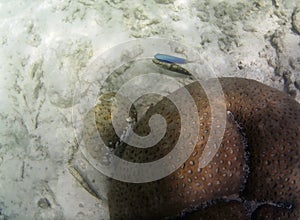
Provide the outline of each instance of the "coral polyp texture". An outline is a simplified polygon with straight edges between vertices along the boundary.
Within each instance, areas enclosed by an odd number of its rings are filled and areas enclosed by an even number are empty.
[[[108,199],[110,219],[158,219],[171,218],[194,219],[294,219],[300,218],[300,162],[299,158],[300,144],[300,105],[293,98],[286,94],[256,81],[242,78],[219,78],[225,96],[227,113],[225,133],[220,134],[222,141],[218,150],[210,162],[204,167],[199,168],[199,160],[205,148],[207,143],[211,131],[212,113],[209,101],[204,90],[198,82],[194,82],[174,92],[175,93],[183,89],[187,89],[196,103],[198,110],[200,129],[192,154],[176,171],[161,179],[145,183],[130,183],[111,179],[108,189]],[[152,115],[158,114],[166,118],[167,128],[164,137],[153,147],[146,149],[132,147],[122,143],[117,150],[119,156],[128,161],[142,163],[156,160],[168,154],[176,143],[181,132],[180,119],[180,114],[177,109],[168,98],[164,97],[161,101],[149,108],[145,115],[135,124],[134,131],[140,135],[146,135],[150,132],[149,120]],[[185,131],[187,134],[195,132],[187,127]],[[216,79],[210,79],[206,83],[215,83]],[[189,109],[185,109],[185,114],[192,114]],[[96,124],[101,132],[101,124]],[[109,117],[110,111],[105,113]],[[214,116],[216,121],[218,122],[218,117]]]

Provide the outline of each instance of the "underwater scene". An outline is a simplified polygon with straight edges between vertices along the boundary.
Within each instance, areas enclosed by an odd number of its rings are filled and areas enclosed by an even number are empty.
[[[118,0],[60,0],[30,1],[13,0],[0,3],[0,220],[99,220],[148,220],[156,219],[211,220],[300,219],[300,2],[296,0],[144,0],[140,1]]]

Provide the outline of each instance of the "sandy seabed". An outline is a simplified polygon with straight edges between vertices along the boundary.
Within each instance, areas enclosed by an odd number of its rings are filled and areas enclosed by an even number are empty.
[[[164,38],[178,42],[198,51],[204,60],[212,66],[219,76],[236,76],[254,79],[288,93],[300,102],[300,5],[294,0],[283,1],[279,0],[226,1],[214,0],[210,1],[168,0],[134,1],[121,0],[103,1],[88,0],[60,1],[56,0],[30,1],[14,0],[0,3],[0,63],[0,219],[108,219],[108,211],[105,203],[87,193],[68,171],[67,164],[76,149],[76,140],[72,123],[72,108],[75,104],[73,99],[76,82],[83,80],[87,69],[95,59],[105,51],[129,40],[148,38]]]

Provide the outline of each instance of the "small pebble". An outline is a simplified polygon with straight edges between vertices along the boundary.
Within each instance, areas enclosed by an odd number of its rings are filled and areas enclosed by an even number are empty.
[[[41,198],[38,202],[38,206],[43,209],[50,208],[51,206],[51,205],[48,199],[46,198]]]

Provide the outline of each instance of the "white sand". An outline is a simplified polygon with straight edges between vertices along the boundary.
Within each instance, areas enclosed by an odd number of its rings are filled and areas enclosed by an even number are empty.
[[[0,3],[0,63],[0,219],[68,219],[108,219],[107,210],[102,202],[94,198],[79,185],[67,170],[67,162],[76,145],[71,119],[72,101],[75,83],[84,78],[85,68],[104,51],[128,40],[138,38],[155,37],[171,39],[196,49],[211,66],[222,76],[237,76],[255,79],[281,90],[285,87],[283,72],[288,72],[289,83],[285,84],[289,93],[298,93],[296,99],[300,101],[299,91],[294,87],[294,81],[300,81],[300,38],[296,28],[300,26],[300,12],[295,10],[297,1],[293,0],[285,1],[278,0],[230,1],[201,1],[175,0],[129,1],[124,0],[102,1],[89,0],[61,1],[57,0],[37,1],[14,0]]]

